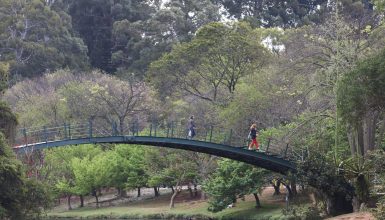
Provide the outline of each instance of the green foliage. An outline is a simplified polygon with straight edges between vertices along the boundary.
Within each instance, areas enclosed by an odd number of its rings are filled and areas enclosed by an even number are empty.
[[[304,205],[306,206],[292,206],[287,209],[283,209],[283,214],[285,215],[285,219],[290,220],[319,220],[324,219],[319,215],[321,215],[321,211],[316,207],[314,206],[310,206]]]
[[[157,61],[152,63],[148,72],[150,81],[160,93],[160,97],[164,98],[177,91],[213,102],[226,102],[228,95],[233,93],[241,78],[252,73],[256,68],[260,68],[269,54],[261,44],[262,39],[258,30],[254,30],[246,23],[238,23],[226,24],[215,22],[204,26],[197,31],[196,35],[191,42],[176,45],[170,53],[165,54],[162,58]]]
[[[169,52],[174,44],[180,42],[188,42],[194,35],[198,28],[210,22],[219,20],[219,16],[218,7],[213,4],[210,0],[172,0],[164,2],[164,6],[157,9],[151,16],[134,21],[129,19],[120,20],[115,22],[113,28],[113,34],[115,42],[112,55],[112,61],[118,70],[118,74],[127,75],[133,73],[142,79],[150,63],[160,58],[164,52]]]
[[[8,87],[9,73],[9,63],[1,62],[0,63],[0,94],[2,94],[4,90]]]
[[[258,194],[265,183],[265,177],[267,172],[265,170],[248,165],[240,162],[234,161],[228,159],[224,159],[218,162],[218,168],[211,178],[209,180],[205,181],[202,187],[205,192],[209,194],[210,198],[209,205],[209,211],[216,212],[223,210],[228,205],[234,202],[237,198],[253,193]]]
[[[41,172],[42,176],[46,176],[45,182],[50,185],[52,190],[55,192],[58,197],[65,195],[85,195],[89,193],[89,191],[86,191],[76,185],[76,178],[74,173],[74,169],[72,165],[72,160],[75,158],[82,159],[86,157],[93,158],[102,153],[100,147],[96,147],[91,145],[84,145],[80,146],[74,146],[64,147],[46,150],[44,151],[45,159],[45,163]]]
[[[322,153],[313,151],[308,153],[311,154],[303,161],[299,161],[297,164],[297,176],[300,182],[306,184],[315,188],[325,197],[323,202],[327,203],[326,204],[327,210],[325,210],[328,214],[335,215],[337,214],[351,212],[352,210],[351,202],[354,194],[354,189],[352,185],[346,180],[342,172],[336,166],[332,160],[326,158]]]
[[[376,205],[376,208],[372,209],[372,211],[377,219],[384,219],[385,215],[385,195],[383,195],[385,191],[385,173],[384,169],[385,165],[385,152],[382,150],[378,150],[376,151],[371,152],[368,156],[368,161],[369,159],[372,163],[373,167],[372,171],[372,175],[375,176],[376,182],[375,181],[375,185],[376,186],[371,189],[373,194],[381,193],[382,195],[380,195],[378,201]]]
[[[151,187],[163,185],[180,187],[183,184],[191,182],[196,178],[197,174],[196,164],[193,163],[192,158],[188,158],[183,156],[179,151],[172,150],[168,150],[164,151],[162,150],[160,151],[148,151],[146,155],[146,172],[149,177],[148,181],[148,185]]]
[[[16,126],[18,125],[18,121],[16,116],[12,111],[8,105],[4,102],[0,100],[0,132],[2,132],[8,140],[8,143],[13,143],[13,139],[15,138]]]
[[[5,49],[0,58],[0,61],[7,61],[10,65],[10,79],[15,79],[15,77],[22,77],[39,75],[48,70],[54,70],[58,68],[68,67],[76,69],[83,69],[87,67],[87,59],[86,54],[87,50],[80,39],[72,35],[71,28],[70,19],[66,13],[62,11],[58,12],[49,7],[46,1],[41,0],[23,1],[14,2],[14,1],[5,0],[0,2],[0,6],[3,10],[0,11],[1,22],[0,27],[1,32],[0,37],[0,47]]]
[[[344,78],[341,81],[338,91],[338,102],[341,116],[348,122],[355,125],[363,118],[368,111],[373,110],[380,109],[385,107],[385,92],[383,88],[385,87],[385,51],[383,51],[377,55],[376,55],[359,62],[353,70],[345,74]]]
[[[5,219],[9,218],[14,219],[32,218],[39,215],[44,210],[51,206],[50,193],[44,185],[34,180],[27,180],[24,175],[24,171],[20,162],[15,157],[11,149],[6,144],[4,137],[0,131],[0,187],[2,191],[0,195],[0,218]]]
[[[324,15],[327,10],[327,1],[323,0],[309,1],[301,1],[297,0],[284,3],[278,0],[271,0],[256,4],[254,1],[246,0],[234,1],[236,0],[216,0],[215,2],[222,4],[229,14],[229,16],[233,16],[239,19],[244,19],[254,24],[254,26],[275,27],[279,26],[284,28],[295,27],[304,25],[321,23]]]

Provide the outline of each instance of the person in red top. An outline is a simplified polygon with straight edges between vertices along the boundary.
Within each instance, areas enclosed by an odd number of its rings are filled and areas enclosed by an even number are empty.
[[[255,145],[257,152],[259,149],[259,144],[256,138],[257,136],[256,124],[252,124],[250,128],[250,134],[251,142],[248,147],[249,150],[252,150],[253,145]]]

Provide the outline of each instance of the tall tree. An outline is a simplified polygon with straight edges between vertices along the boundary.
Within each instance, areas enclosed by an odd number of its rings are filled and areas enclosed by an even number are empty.
[[[341,115],[348,124],[354,128],[360,134],[350,137],[350,142],[352,146],[352,151],[358,154],[363,155],[367,154],[368,151],[376,149],[383,145],[385,133],[385,94],[384,90],[385,82],[385,51],[383,51],[377,55],[367,58],[359,63],[353,70],[345,74],[338,89],[338,102]]]
[[[134,72],[138,77],[142,78],[147,70],[150,63],[158,58],[165,52],[169,52],[173,44],[180,42],[187,42],[193,37],[198,28],[210,22],[219,21],[219,8],[213,4],[208,0],[201,1],[195,0],[174,0],[166,2],[153,13],[150,18],[136,21],[126,19],[115,22],[113,31],[114,41],[112,60],[114,64],[122,74]]]
[[[212,102],[220,102],[225,103],[235,90],[237,85],[242,77],[250,74],[263,65],[269,54],[266,48],[262,46],[262,40],[258,30],[254,31],[247,23],[234,23],[230,24],[216,23],[210,23],[199,30],[194,38],[191,42],[180,44],[174,47],[170,53],[166,54],[160,59],[152,64],[149,73],[149,78],[161,94],[163,98],[179,91],[180,94],[191,95]]]
[[[203,190],[209,194],[210,198],[210,202],[209,210],[215,212],[221,211],[225,208],[230,204],[236,202],[237,198],[239,198],[249,194],[253,194],[256,200],[256,206],[257,208],[261,207],[258,195],[260,192],[264,184],[266,184],[264,180],[267,173],[265,170],[258,168],[242,163],[226,159],[219,161],[218,168],[212,177],[204,183]]]
[[[157,6],[157,1],[125,0],[116,0],[112,1],[96,0],[73,0],[68,2],[69,13],[72,18],[72,23],[75,31],[81,36],[88,48],[88,54],[92,66],[108,72],[114,72],[115,68],[111,61],[111,57],[114,44],[113,36],[112,34],[114,22],[125,20],[129,22],[134,22],[140,20],[147,20],[154,11],[154,6]]]
[[[35,76],[47,71],[51,71],[59,68],[68,67],[72,68],[83,69],[87,67],[87,62],[86,49],[81,39],[73,36],[69,16],[63,12],[58,13],[50,8],[46,1],[40,0],[26,1],[28,0],[16,1],[5,0],[0,2],[0,16],[1,20],[0,25],[0,61],[7,61],[10,65],[10,79],[17,77]]]
[[[223,6],[226,10],[225,16],[229,18],[243,19],[248,21],[257,27],[275,27],[290,28],[308,25],[318,25],[323,23],[335,10],[336,1],[318,0],[292,0],[288,1],[272,0],[263,1],[259,0],[212,0],[215,2]],[[372,10],[372,5],[369,1],[355,0],[343,0],[338,2],[341,8],[341,12],[350,16],[356,16],[360,13],[362,13],[362,9],[367,9]]]

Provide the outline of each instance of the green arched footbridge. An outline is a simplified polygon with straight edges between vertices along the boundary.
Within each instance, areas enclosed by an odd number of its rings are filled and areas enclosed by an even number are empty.
[[[21,129],[16,141],[14,149],[18,154],[48,148],[72,145],[93,144],[127,144],[144,145],[180,149],[210,154],[243,162],[283,174],[290,172],[296,172],[296,167],[295,163],[288,159],[288,145],[280,148],[280,153],[273,153],[276,147],[270,146],[270,141],[261,151],[257,152],[243,147],[241,142],[236,142],[236,137],[232,137],[232,131],[225,133],[215,133],[213,127],[209,127],[205,129],[198,130],[197,135],[193,140],[186,138],[186,129],[176,129],[176,125],[158,126],[152,125],[148,128],[137,129],[132,127],[125,132],[118,131],[114,126],[110,129],[105,129],[104,126],[96,126],[92,122],[79,125],[64,124],[63,126],[50,127],[46,126],[33,129]],[[129,135],[121,135],[126,132]]]

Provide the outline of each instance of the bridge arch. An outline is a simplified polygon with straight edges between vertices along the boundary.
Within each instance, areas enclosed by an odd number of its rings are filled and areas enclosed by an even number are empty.
[[[17,153],[22,153],[32,149],[36,150],[70,145],[93,144],[109,143],[112,144],[132,144],[152,146],[172,148],[204,153],[235,160],[270,170],[274,172],[280,173],[285,175],[289,172],[296,172],[296,167],[294,163],[286,159],[261,152],[252,151],[238,147],[229,146],[229,145],[207,142],[203,141],[178,138],[165,137],[143,136],[129,136],[123,135],[121,136],[95,137],[72,139],[61,140],[33,143],[25,145],[15,146],[14,149]]]

